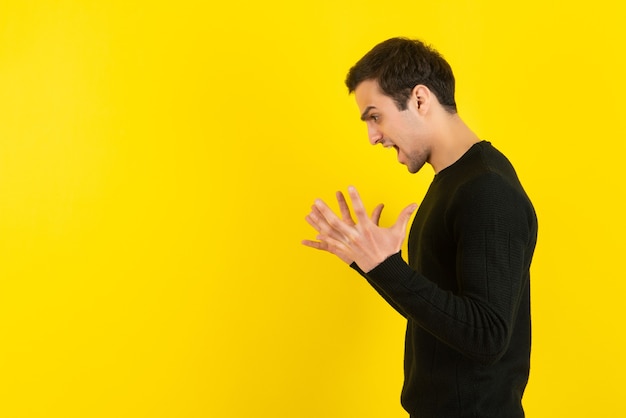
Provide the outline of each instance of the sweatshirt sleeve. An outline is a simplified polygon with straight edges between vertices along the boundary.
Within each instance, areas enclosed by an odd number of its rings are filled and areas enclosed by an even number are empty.
[[[368,282],[379,294],[385,301],[401,315],[405,318],[407,318],[407,315],[399,305],[388,295],[385,292],[376,282],[371,280],[366,273],[362,271],[360,267],[354,262],[349,266],[352,268],[368,281]]]
[[[458,290],[453,292],[442,289],[432,280],[411,268],[398,253],[393,255],[365,275],[371,284],[402,313],[441,341],[474,360],[487,364],[497,361],[507,350],[519,305],[528,280],[528,270],[536,236],[536,229],[532,207],[524,194],[493,174],[479,183],[458,192],[446,216],[450,235],[454,241],[456,249],[456,278]]]

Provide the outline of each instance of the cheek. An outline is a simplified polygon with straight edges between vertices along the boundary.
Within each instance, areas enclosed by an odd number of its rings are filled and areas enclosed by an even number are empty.
[[[405,152],[409,153],[413,150],[419,148],[419,139],[415,136],[415,131],[405,130],[397,132],[397,137],[400,145],[405,151]]]

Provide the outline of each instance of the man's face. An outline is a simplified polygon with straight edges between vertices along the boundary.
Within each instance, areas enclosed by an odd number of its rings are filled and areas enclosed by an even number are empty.
[[[376,80],[365,80],[359,84],[355,90],[355,98],[361,114],[361,119],[367,124],[369,140],[372,145],[381,144],[386,148],[394,148],[397,152],[397,158],[399,162],[407,166],[408,171],[412,173],[418,172],[428,160],[430,152],[423,118],[416,106],[409,105],[406,110],[399,110],[392,98],[382,93]]]

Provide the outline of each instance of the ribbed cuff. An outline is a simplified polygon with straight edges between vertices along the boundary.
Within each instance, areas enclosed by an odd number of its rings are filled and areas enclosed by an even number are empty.
[[[401,256],[401,252],[392,255],[366,274],[368,278],[387,288],[392,287],[392,288],[405,283],[410,279],[414,272]]]
[[[350,267],[356,271],[360,274],[364,276],[365,276],[365,274],[355,261],[350,264]]]

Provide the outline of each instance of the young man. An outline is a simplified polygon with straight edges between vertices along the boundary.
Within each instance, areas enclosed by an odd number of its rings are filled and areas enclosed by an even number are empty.
[[[350,70],[346,81],[349,91],[354,92],[361,118],[367,125],[370,144],[396,148],[399,162],[416,174],[426,162],[434,168],[435,176],[415,216],[408,239],[408,264],[400,254],[408,222],[417,205],[410,205],[402,211],[396,223],[389,229],[377,225],[383,207],[379,204],[369,217],[356,190],[349,188],[355,220],[342,193],[337,193],[340,211],[339,217],[321,200],[316,200],[306,220],[319,232],[316,241],[306,240],[302,244],[332,253],[358,271],[392,307],[407,319],[405,350],[405,380],[400,401],[411,417],[430,418],[492,417],[515,418],[524,416],[521,400],[529,375],[531,335],[529,271],[537,237],[537,222],[534,209],[509,161],[488,142],[479,140],[457,114],[454,96],[454,78],[450,66],[436,51],[416,40],[393,38],[378,44]]]

